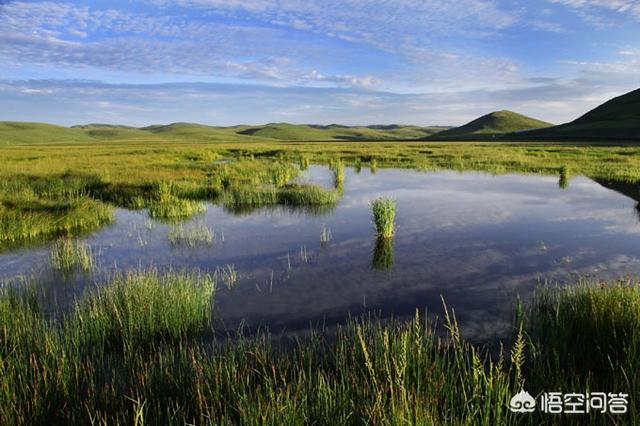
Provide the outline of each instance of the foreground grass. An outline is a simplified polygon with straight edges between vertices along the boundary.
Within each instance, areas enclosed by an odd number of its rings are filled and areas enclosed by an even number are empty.
[[[465,342],[448,311],[445,316],[446,336],[438,337],[433,324],[422,319],[379,321],[369,317],[350,321],[329,337],[320,332],[292,340],[274,340],[267,333],[218,341],[205,337],[210,334],[214,279],[207,275],[180,273],[159,274],[154,271],[121,276],[79,301],[73,311],[56,320],[46,317],[34,290],[5,288],[0,297],[0,417],[9,424],[346,424],[465,424],[474,425],[562,423],[637,423],[638,413],[634,397],[639,389],[633,378],[640,364],[635,350],[640,334],[640,291],[635,284],[624,283],[543,290],[522,317],[523,333],[515,332],[513,349],[494,356]],[[589,389],[630,393],[630,414],[615,418],[604,415],[577,418],[514,414],[507,409],[510,398],[524,387],[534,394],[545,391],[585,392]]]

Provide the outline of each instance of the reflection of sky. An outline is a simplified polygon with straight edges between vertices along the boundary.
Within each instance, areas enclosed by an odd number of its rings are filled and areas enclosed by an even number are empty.
[[[221,265],[234,264],[242,277],[234,290],[220,289],[217,303],[218,315],[232,328],[243,318],[253,325],[262,324],[293,329],[307,326],[310,321],[339,321],[349,314],[372,310],[399,316],[412,315],[416,309],[441,312],[441,294],[455,311],[467,335],[486,337],[488,329],[498,333],[507,326],[516,292],[528,295],[536,284],[546,281],[569,282],[580,276],[612,278],[639,273],[640,229],[634,210],[636,202],[583,177],[573,177],[567,190],[558,189],[558,177],[509,175],[495,176],[483,173],[425,172],[381,169],[373,176],[367,168],[359,174],[348,168],[344,196],[336,210],[326,215],[311,216],[282,209],[263,209],[248,215],[234,216],[213,205],[193,222],[207,224],[216,234],[214,246],[191,249],[170,246],[166,236],[170,226],[158,223],[150,230],[145,212],[117,211],[117,222],[85,239],[98,254],[99,272],[92,277],[74,277],[75,285],[60,284],[61,277],[51,275],[47,268],[48,248],[26,249],[0,255],[0,277],[7,278],[22,274],[37,274],[57,300],[68,299],[84,282],[101,281],[109,271],[149,266],[214,270]],[[398,229],[394,246],[394,264],[391,271],[372,270],[371,265],[375,242],[369,203],[379,195],[396,198]],[[321,167],[312,167],[304,179],[331,186],[332,174]],[[325,224],[331,229],[332,241],[324,248],[320,243],[320,231]],[[306,251],[309,258],[305,263],[300,252]]]

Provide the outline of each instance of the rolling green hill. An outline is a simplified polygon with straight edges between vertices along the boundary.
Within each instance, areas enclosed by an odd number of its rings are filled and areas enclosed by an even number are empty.
[[[440,132],[428,138],[434,140],[489,140],[496,139],[506,134],[516,132],[532,129],[544,128],[552,126],[552,124],[538,120],[513,112],[505,110],[491,113],[474,120],[462,126]]]
[[[0,122],[0,144],[11,143],[47,143],[70,142],[74,143],[79,142],[91,142],[92,138],[80,129],[71,128],[43,123],[21,122]]]
[[[520,139],[569,140],[636,140],[640,139],[640,89],[639,89],[608,101],[572,122],[565,124],[541,130],[526,132],[513,136]]]
[[[237,133],[241,134],[281,140],[313,140],[317,141],[328,140],[392,140],[419,139],[438,132],[444,128],[437,127],[427,127],[392,125],[386,126],[345,126],[334,124],[326,126],[316,125],[297,125],[286,123],[271,123],[266,125],[249,127]]]
[[[72,126],[71,129],[79,129],[92,139],[109,141],[107,140],[152,139],[154,138],[149,132],[133,127],[120,125],[100,124],[91,123],[93,124]]]
[[[441,127],[425,127],[402,125],[355,126],[329,125],[300,125],[285,123],[274,123],[258,126],[241,125],[228,127],[211,126],[192,123],[174,123],[166,125],[155,125],[139,128],[107,124],[90,124],[67,127],[39,123],[19,122],[0,122],[0,143],[36,143],[40,142],[55,143],[61,142],[84,143],[134,140],[139,141],[193,141],[208,142],[257,141],[261,140],[320,141],[411,140],[419,140],[447,128]]]

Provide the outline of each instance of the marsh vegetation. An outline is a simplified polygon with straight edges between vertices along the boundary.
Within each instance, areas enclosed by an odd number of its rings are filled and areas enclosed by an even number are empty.
[[[637,282],[579,283],[573,286],[540,288],[531,302],[517,308],[509,336],[498,349],[472,344],[464,340],[451,309],[439,322],[421,312],[410,318],[355,317],[331,329],[313,328],[294,338],[270,335],[268,331],[225,330],[215,321],[217,284],[227,288],[223,293],[243,293],[244,270],[233,260],[213,272],[140,270],[122,271],[89,289],[66,307],[47,306],[42,285],[7,283],[0,288],[0,419],[9,424],[208,424],[539,424],[548,419],[536,415],[522,416],[508,411],[508,400],[525,386],[532,394],[558,389],[582,392],[595,388],[637,395],[640,390],[633,376],[640,366],[636,351],[640,336],[640,294]],[[2,145],[0,155],[0,246],[3,250],[59,238],[49,255],[52,268],[66,272],[93,268],[95,254],[76,237],[113,221],[113,208],[144,209],[146,230],[167,229],[168,244],[193,248],[214,244],[213,228],[203,222],[181,222],[205,211],[208,202],[239,214],[272,207],[325,211],[338,205],[353,177],[348,167],[385,176],[385,168],[479,170],[501,175],[513,172],[549,175],[553,186],[566,187],[570,175],[583,175],[636,187],[640,179],[640,149],[634,146],[602,146],[491,144],[371,143],[292,144],[283,142],[205,143],[160,140],[99,145]],[[390,271],[407,255],[396,239],[396,202],[379,198],[362,217],[368,228],[364,269]],[[328,249],[315,251],[306,244],[318,244],[318,225],[312,227],[310,241],[297,241],[291,254],[273,241],[273,251],[286,256],[287,273],[314,272],[316,259],[332,251],[343,234],[332,224],[320,230],[320,245],[332,241]],[[315,163],[331,167],[333,184],[296,183],[295,177]],[[270,277],[258,283],[267,295],[278,291],[277,274],[265,265]],[[637,402],[631,397],[625,422],[639,423]],[[595,415],[593,423],[608,423],[615,418]],[[376,240],[368,219],[372,214]],[[551,244],[536,252],[555,250]]]
[[[350,423],[361,424],[398,422],[452,424],[538,424],[543,417],[511,413],[507,408],[509,399],[525,385],[532,393],[549,389],[613,389],[633,395],[640,390],[631,378],[640,366],[636,352],[640,319],[640,292],[636,283],[622,282],[594,284],[584,282],[569,288],[543,288],[529,307],[520,309],[513,327],[513,344],[494,353],[464,342],[452,311],[446,309],[442,324],[448,332],[443,336],[436,332],[436,324],[416,312],[414,319],[379,321],[372,316],[351,320],[332,334],[320,329],[294,341],[275,340],[265,332],[250,336],[241,333],[230,340],[212,339],[215,277],[198,273],[175,272],[162,274],[152,270],[126,273],[87,293],[68,314],[51,317],[45,313],[37,287],[3,287],[0,296],[1,417],[10,424],[43,424],[132,423],[141,418],[148,424],[219,423]],[[631,398],[626,420],[633,424],[638,418],[637,403]],[[613,418],[597,414],[593,422],[605,424]],[[574,350],[587,344],[591,351]]]

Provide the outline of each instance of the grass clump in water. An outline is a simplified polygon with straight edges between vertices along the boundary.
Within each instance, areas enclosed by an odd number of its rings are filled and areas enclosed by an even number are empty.
[[[206,211],[206,205],[201,202],[183,199],[174,198],[168,202],[154,202],[149,207],[149,214],[152,218],[168,220],[185,219],[204,212]]]
[[[73,240],[69,238],[62,238],[53,245],[50,255],[50,264],[53,269],[65,272],[71,272],[77,269],[87,271],[93,268],[95,262],[95,258],[92,252],[91,247],[81,241]]]
[[[79,302],[71,319],[71,329],[84,344],[99,345],[120,345],[131,348],[158,338],[166,338],[177,339],[191,333],[202,331],[211,319],[215,286],[213,276],[191,273],[174,273],[160,274],[156,271],[135,271],[117,277],[109,284]]]
[[[570,176],[570,172],[568,167],[565,165],[560,166],[558,186],[562,189],[567,189],[569,185]]]
[[[289,184],[279,190],[277,195],[278,203],[279,204],[290,206],[309,206],[332,205],[338,202],[339,196],[336,191],[328,190],[320,186],[312,184]]]
[[[392,238],[395,233],[395,224],[396,204],[395,200],[388,198],[380,198],[373,201],[372,206],[373,221],[379,238]]]
[[[9,245],[25,242],[31,242],[62,235],[73,235],[95,229],[113,220],[113,212],[110,206],[88,198],[79,198],[52,200],[27,197],[0,200],[3,206],[0,210],[0,246]]]
[[[216,269],[216,277],[219,277],[224,284],[226,285],[229,290],[233,289],[237,283],[239,275],[236,268],[234,264],[229,264],[222,267]]]
[[[338,190],[342,191],[344,187],[345,175],[345,169],[343,161],[340,159],[336,159],[330,162],[330,168],[334,174],[334,187]]]
[[[197,223],[185,225],[181,224],[171,227],[168,234],[168,239],[172,245],[181,245],[193,248],[199,246],[209,246],[213,244],[214,240],[214,232],[203,222],[197,222]]]

